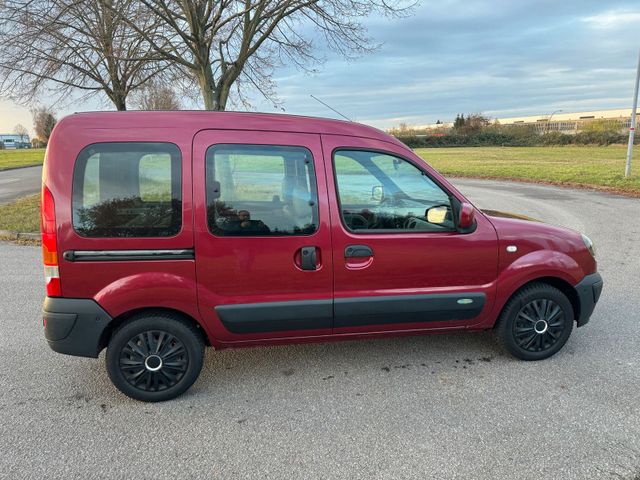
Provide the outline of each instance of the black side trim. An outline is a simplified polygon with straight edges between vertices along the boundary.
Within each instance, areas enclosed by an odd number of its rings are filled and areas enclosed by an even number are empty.
[[[333,307],[333,300],[312,300],[308,301],[290,301],[246,304],[224,305],[216,306],[215,310],[225,328],[233,333],[239,334],[258,333],[297,330],[320,329],[330,329],[332,325]]]
[[[97,357],[101,349],[100,340],[105,329],[112,319],[96,302],[90,299],[77,299],[46,297],[43,307],[44,334],[51,348],[55,351],[64,354],[87,357]]]
[[[603,288],[603,280],[600,274],[596,272],[593,274],[585,276],[582,281],[578,283],[575,287],[580,304],[580,311],[577,319],[577,326],[580,327],[587,324],[595,308],[595,306],[598,301]]]
[[[335,299],[334,306],[334,328],[370,325],[457,320],[465,320],[473,318],[479,315],[486,301],[486,296],[482,293],[466,293],[464,294],[439,294],[407,295],[345,298]]]
[[[92,261],[130,261],[153,260],[191,260],[195,258],[194,249],[158,249],[156,250],[96,250],[92,251],[86,250],[69,250],[64,252],[63,257],[65,260],[73,262]]]
[[[233,333],[240,334],[301,330],[334,328],[370,325],[471,319],[479,315],[486,301],[486,296],[482,293],[457,294],[404,295],[394,296],[362,297],[327,300],[293,301],[227,305],[216,306],[215,310],[225,328]]]

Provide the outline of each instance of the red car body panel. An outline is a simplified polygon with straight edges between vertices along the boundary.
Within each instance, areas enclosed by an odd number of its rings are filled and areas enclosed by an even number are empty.
[[[216,341],[225,343],[284,337],[331,335],[331,328],[280,332],[234,334],[225,329],[214,310],[216,305],[224,305],[307,300],[331,300],[333,295],[333,275],[328,202],[319,201],[319,228],[314,234],[307,236],[269,237],[218,237],[209,232],[206,219],[205,182],[197,182],[194,186],[195,210],[195,243],[200,313],[203,320],[211,330]],[[217,144],[233,144],[288,145],[301,146],[310,150],[313,156],[318,187],[318,198],[326,199],[326,183],[320,135],[262,132],[204,130],[199,132],[194,139],[194,178],[205,178],[204,158],[207,147]],[[295,256],[303,246],[314,245],[319,250],[320,266],[315,272],[300,270]]]
[[[77,114],[64,118],[55,128],[46,153],[43,181],[54,197],[62,297],[94,299],[113,319],[144,308],[166,308],[184,313],[201,325],[212,345],[219,347],[419,333],[430,331],[491,328],[508,299],[525,284],[538,278],[553,277],[574,286],[597,267],[578,233],[540,223],[487,216],[475,209],[476,228],[470,233],[352,233],[341,222],[331,154],[338,148],[371,149],[399,156],[421,168],[460,202],[469,202],[452,184],[396,139],[371,127],[340,121],[270,114],[195,112],[116,112]],[[71,179],[76,159],[83,148],[97,142],[173,142],[182,154],[182,228],[176,236],[165,238],[88,238],[78,235],[72,225],[72,202]],[[301,145],[313,154],[318,193],[319,229],[310,236],[270,237],[217,237],[208,231],[205,183],[205,152],[213,144]],[[215,306],[270,302],[329,301],[351,298],[462,293],[484,294],[485,302],[478,316],[461,320],[364,325],[259,333],[232,333],[222,323]],[[61,253],[70,250],[136,250],[141,249],[194,249],[196,259],[116,262],[67,262]],[[319,268],[311,272],[299,269],[299,249],[309,245],[317,247]],[[344,249],[353,244],[369,245],[376,255],[362,259],[345,259]],[[510,245],[517,245],[517,252],[506,252]]]
[[[481,292],[488,296],[484,308],[478,317],[463,321],[434,321],[422,323],[405,323],[339,328],[333,332],[338,334],[425,329],[466,328],[478,323],[490,312],[495,299],[498,256],[496,231],[483,215],[477,215],[477,229],[469,234],[461,235],[455,232],[447,233],[406,233],[390,234],[349,232],[344,226],[337,208],[332,208],[332,224],[334,267],[334,286],[335,298],[350,297],[371,297],[386,295]],[[327,156],[327,165],[331,168],[331,152],[346,147],[375,150],[400,156],[424,169],[426,164],[412,152],[388,142],[378,140],[328,135],[323,135],[323,146]],[[354,244],[365,244],[370,246],[376,254],[372,257],[354,262],[344,257],[345,247]],[[453,186],[427,165],[430,176],[446,187],[459,201],[467,201]],[[338,206],[337,193],[334,176],[329,174],[329,201],[332,206]]]

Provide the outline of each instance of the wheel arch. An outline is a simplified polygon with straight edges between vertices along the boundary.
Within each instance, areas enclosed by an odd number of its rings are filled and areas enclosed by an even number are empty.
[[[141,307],[124,312],[113,318],[104,330],[101,336],[99,346],[99,351],[105,348],[108,344],[114,331],[131,319],[134,316],[145,313],[152,314],[156,312],[163,313],[169,313],[185,320],[194,326],[201,337],[206,346],[212,345],[207,333],[201,324],[194,318],[190,315],[182,311],[176,309],[165,307]]]
[[[530,279],[519,286],[511,293],[498,312],[497,320],[504,309],[505,309],[513,297],[517,295],[518,293],[532,284],[537,283],[544,283],[560,290],[567,298],[571,304],[574,315],[574,320],[580,319],[580,302],[578,294],[574,286],[564,279],[556,276],[543,276]],[[498,322],[494,322],[494,329]]]

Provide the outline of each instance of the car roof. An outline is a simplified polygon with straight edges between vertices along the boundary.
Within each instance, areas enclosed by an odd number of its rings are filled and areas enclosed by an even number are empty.
[[[132,111],[86,112],[72,114],[61,120],[68,127],[87,129],[98,128],[102,129],[109,128],[119,129],[128,128],[185,128],[195,132],[205,129],[228,130],[254,130],[353,136],[380,140],[408,148],[394,137],[378,129],[359,123],[333,119],[274,113],[199,111],[182,111]]]

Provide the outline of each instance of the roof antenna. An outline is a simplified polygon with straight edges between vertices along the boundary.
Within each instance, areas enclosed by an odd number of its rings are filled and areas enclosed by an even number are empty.
[[[320,100],[313,95],[310,95],[313,99],[325,106],[345,119],[350,122],[353,122],[353,120],[352,120],[341,113],[326,103]]]

